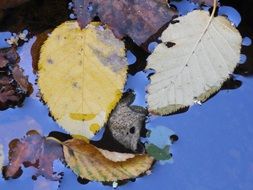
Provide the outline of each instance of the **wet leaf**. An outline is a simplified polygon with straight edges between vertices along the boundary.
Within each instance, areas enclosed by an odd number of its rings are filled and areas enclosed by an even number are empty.
[[[156,73],[151,76],[151,83],[148,89],[148,94],[147,99],[149,106],[149,110],[153,113],[163,115],[172,113],[182,108],[204,101],[220,89],[223,83],[230,75],[234,70],[240,58],[241,43],[242,39],[240,34],[236,28],[224,17],[220,16],[213,18],[214,12],[210,18],[208,11],[193,11],[187,15],[176,19],[180,22],[171,25],[164,31],[161,38],[162,43],[158,45],[154,52],[148,59],[147,68],[154,69]],[[174,44],[169,49],[167,46],[168,44]],[[187,27],[187,32],[184,31]]]
[[[36,177],[41,175],[48,179],[53,180],[58,180],[62,177],[53,171],[53,163],[55,160],[62,159],[63,155],[62,146],[54,140],[51,140],[41,136],[40,134],[34,131],[27,132],[27,136],[20,140],[16,139],[9,143],[9,149],[10,147],[9,154],[9,164],[4,167],[4,174],[3,172],[5,178],[15,178],[19,177],[22,164],[27,167],[33,166],[37,169]]]
[[[23,69],[22,69],[18,66],[17,65],[15,66],[14,67],[12,71],[13,72],[12,74],[14,79],[17,83],[20,88],[21,88],[24,93],[26,93],[31,94],[33,90],[31,85],[28,80],[28,77],[23,75]]]
[[[157,160],[167,160],[171,159],[172,156],[171,155],[169,152],[169,147],[168,145],[163,148],[159,148],[159,147],[153,144],[146,144],[145,147],[148,154],[153,157]]]
[[[112,30],[114,32],[115,36],[121,39],[125,36],[130,36],[136,44],[140,45],[148,40],[148,38],[154,34],[162,27],[169,22],[174,15],[177,13],[169,8],[166,0],[147,0],[149,1],[137,0],[133,1],[125,0],[117,1],[119,0],[73,0],[75,7],[75,11],[77,15],[78,21],[81,27],[83,28],[94,19],[97,15],[103,23],[108,25]]]
[[[145,124],[146,114],[147,116],[147,110],[141,107],[137,106],[131,106],[130,104],[134,102],[135,96],[132,91],[125,94],[125,95],[112,113],[109,119],[108,123],[108,127],[111,132],[114,139],[127,148],[136,151],[140,136],[141,131]]]
[[[94,146],[83,141],[74,139],[64,142],[64,153],[65,159],[67,163],[76,174],[77,175],[85,179],[97,181],[110,182],[135,178],[149,170],[153,163],[153,158],[145,154],[141,155],[136,155],[132,158],[130,158],[125,161],[121,161],[115,162],[107,158]]]
[[[73,21],[64,23],[54,30],[43,46],[42,49],[39,64],[39,77],[38,81],[44,101],[47,103],[53,116],[60,125],[67,131],[74,135],[82,135],[88,138],[92,137],[97,133],[107,120],[110,113],[120,99],[122,94],[122,90],[125,84],[127,68],[127,61],[125,57],[125,50],[124,43],[114,37],[113,33],[108,28],[104,28],[97,23],[91,24],[84,29],[80,29],[78,23]]]
[[[23,70],[19,67],[18,63],[19,61],[19,57],[15,49],[13,48],[9,48],[5,49],[0,49],[0,110],[6,109],[6,108],[21,104],[25,97],[31,94],[33,90],[32,85],[28,82],[28,78],[23,74]]]
[[[1,0],[0,3],[0,9],[4,9],[11,8],[18,6],[24,3],[30,1],[28,0]]]
[[[0,170],[1,172],[4,162],[4,155],[3,146],[4,145],[0,144]]]
[[[1,69],[7,66],[8,62],[8,60],[6,58],[5,59],[3,55],[0,55],[0,69]]]

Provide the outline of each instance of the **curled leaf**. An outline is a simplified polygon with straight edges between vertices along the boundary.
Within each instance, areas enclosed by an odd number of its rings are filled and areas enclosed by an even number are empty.
[[[240,53],[242,38],[239,32],[226,18],[221,16],[213,17],[214,13],[210,16],[208,12],[204,11],[193,11],[187,15],[177,18],[178,22],[169,26],[163,33],[161,38],[162,43],[158,45],[153,53],[148,59],[147,68],[154,69],[156,73],[150,77],[151,83],[148,88],[148,94],[147,98],[149,109],[152,113],[163,115],[169,114],[181,109],[192,105],[204,101],[220,89],[223,83],[230,75],[234,70],[240,58]],[[168,44],[174,44],[169,49],[167,46]]]
[[[41,52],[39,64],[39,77],[38,81],[44,101],[48,104],[51,113],[58,123],[67,131],[74,135],[82,135],[88,138],[93,137],[103,126],[112,110],[121,97],[126,78],[127,66],[127,61],[125,57],[125,50],[124,43],[114,37],[113,33],[108,28],[104,28],[98,23],[93,23],[89,25],[84,29],[80,29],[79,25],[74,21],[64,23],[54,30],[43,46]]]
[[[170,9],[166,0],[150,0],[146,1],[140,0],[131,1],[127,0],[73,0],[75,7],[75,13],[77,14],[77,18],[80,25],[83,28],[94,19],[94,17],[98,16],[103,24],[107,24],[111,28],[114,33],[116,37],[121,38],[128,36],[132,38],[134,42],[140,45],[148,40],[148,38],[157,32],[157,31],[171,20],[171,18],[177,14],[174,10]]]
[[[23,163],[27,167],[33,166],[33,167],[37,168],[36,176],[41,175],[48,179],[53,180],[58,180],[62,177],[53,171],[53,162],[59,159],[63,159],[62,146],[58,143],[52,140],[49,140],[34,131],[30,131],[25,138],[20,140],[16,139],[9,143],[9,149],[10,147],[9,154],[9,164],[4,167],[4,174],[3,172],[5,178],[17,178],[20,173],[21,167]]]
[[[108,156],[106,157],[94,146],[83,141],[74,139],[64,142],[63,146],[65,159],[67,163],[74,172],[79,176],[86,179],[90,180],[106,182],[111,182],[121,180],[125,180],[135,178],[149,170],[153,163],[153,158],[145,154],[141,155],[136,155],[132,158],[130,158],[124,161],[119,161],[115,162],[108,158]],[[109,157],[110,157],[116,153],[112,153]],[[109,155],[109,151],[105,154]],[[120,154],[125,154],[123,153],[117,153]]]

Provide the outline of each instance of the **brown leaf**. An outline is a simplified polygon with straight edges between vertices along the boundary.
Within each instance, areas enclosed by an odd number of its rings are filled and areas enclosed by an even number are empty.
[[[121,180],[125,180],[135,178],[139,176],[149,170],[153,163],[154,159],[146,154],[136,155],[132,158],[127,159],[124,161],[119,161],[115,162],[110,159],[108,159],[109,151],[106,152],[107,158],[94,146],[85,142],[86,141],[76,139],[72,139],[67,141],[63,143],[64,156],[67,163],[76,174],[82,178],[90,180],[100,181],[107,182],[111,182]],[[123,153],[116,153],[119,154],[125,154]]]
[[[20,173],[22,163],[27,167],[33,166],[38,169],[36,176],[41,175],[48,179],[53,180],[59,180],[61,176],[54,173],[53,168],[53,162],[58,159],[62,159],[63,157],[62,146],[54,140],[51,140],[41,136],[38,132],[34,131],[29,131],[26,137],[20,140],[16,139],[9,143],[9,149],[10,147],[9,154],[9,164],[3,168],[3,173],[5,178],[17,178]]]
[[[23,69],[22,69],[17,65],[13,68],[12,73],[13,71],[13,77],[14,79],[22,90],[26,93],[31,94],[33,90],[32,86],[31,85],[28,80],[28,77],[23,75]]]
[[[83,28],[97,16],[98,16],[103,23],[108,25],[114,33],[116,37],[121,38],[128,36],[133,39],[136,44],[140,45],[147,41],[149,37],[153,35],[162,27],[170,21],[172,17],[176,15],[176,12],[169,8],[166,0],[150,0],[146,1],[140,0],[131,1],[127,0],[72,0],[75,4],[75,11],[76,12],[80,27]]]
[[[13,106],[20,104],[25,97],[26,96],[31,94],[33,90],[32,85],[28,82],[28,78],[23,74],[23,70],[18,66],[19,56],[15,49],[16,48],[8,48],[4,49],[0,49],[0,109],[2,110],[7,108]]]
[[[7,86],[6,86],[0,90],[0,108],[5,107],[8,102],[17,102],[19,101],[21,97],[15,93],[15,90],[9,85]],[[1,80],[0,82],[1,84]]]
[[[2,68],[6,67],[7,63],[8,65],[8,60],[6,58],[5,59],[3,55],[0,55],[0,68]]]

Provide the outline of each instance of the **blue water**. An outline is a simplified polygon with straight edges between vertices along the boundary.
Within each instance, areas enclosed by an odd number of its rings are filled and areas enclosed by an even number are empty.
[[[153,116],[149,118],[148,128],[154,128],[158,126],[164,126],[175,132],[179,137],[179,141],[172,145],[171,150],[173,157],[173,163],[164,165],[157,163],[154,167],[151,175],[143,177],[118,188],[122,190],[155,190],[153,189],[166,190],[170,189],[177,190],[253,190],[253,137],[253,78],[249,77],[248,78],[237,75],[236,79],[242,81],[242,86],[235,90],[224,90],[220,92],[201,106],[197,105],[190,108],[187,112],[175,115],[164,117]],[[29,80],[36,87],[33,95],[26,99],[22,107],[14,109],[10,109],[0,112],[0,144],[3,144],[6,158],[4,163],[7,163],[8,147],[9,142],[15,138],[20,138],[24,136],[26,132],[33,129],[38,131],[44,135],[48,135],[52,131],[57,131],[64,132],[51,117],[48,116],[48,109],[37,97],[38,89],[35,85],[36,75],[32,74],[30,49],[36,38],[32,38],[18,50],[21,56],[21,66],[25,69],[25,73],[29,75]],[[0,190],[11,190],[15,189],[36,190],[82,190],[113,189],[109,186],[105,186],[100,183],[93,182],[83,185],[77,182],[75,174],[69,169],[59,162],[55,162],[54,167],[56,171],[64,171],[64,176],[61,182],[53,182],[40,177],[35,181],[31,179],[34,169],[30,168],[23,169],[24,173],[19,179],[6,181],[0,177]],[[141,71],[133,75],[129,75],[125,89],[133,89],[136,93],[136,101],[132,104],[146,106],[145,97],[145,89],[149,82],[147,78],[148,72]],[[240,24],[241,19],[230,6],[220,9],[220,14],[227,14],[233,23],[236,25]],[[195,5],[186,1],[182,1],[182,4],[178,4],[178,8],[181,14],[186,14],[186,12],[195,8]],[[3,39],[11,35],[8,33],[0,33],[0,47],[7,46]],[[135,56],[129,51],[128,56],[129,64],[134,64],[136,60]],[[251,46],[251,38],[244,36],[243,46]],[[241,64],[247,63],[247,54]],[[155,44],[151,45],[149,51],[153,51]]]

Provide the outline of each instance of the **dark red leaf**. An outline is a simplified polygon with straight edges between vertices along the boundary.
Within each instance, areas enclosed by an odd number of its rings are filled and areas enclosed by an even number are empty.
[[[18,65],[19,60],[19,56],[15,49],[13,48],[7,48],[5,49],[0,49],[0,110],[2,110],[12,106],[19,105],[24,100],[25,96],[29,95],[31,94],[33,90],[32,86],[28,81],[28,77],[24,76],[23,71]]]
[[[3,168],[3,174],[5,178],[17,178],[20,173],[21,168],[22,164],[26,167],[32,166],[37,168],[37,172],[34,176],[39,176],[41,175],[48,179],[53,180],[60,180],[61,175],[56,174],[53,170],[53,163],[55,160],[59,160],[63,159],[63,152],[61,144],[53,140],[51,140],[41,136],[38,132],[34,131],[30,131],[25,138],[20,140],[16,139],[12,141],[9,145],[10,150],[9,151],[9,164]]]
[[[79,25],[83,28],[97,16],[98,16],[103,23],[108,25],[112,30],[117,38],[122,38],[128,36],[133,39],[136,44],[140,45],[144,43],[162,27],[170,21],[177,13],[168,7],[167,0],[134,0],[136,1],[123,0],[73,0],[75,5],[75,12],[77,15]]]

